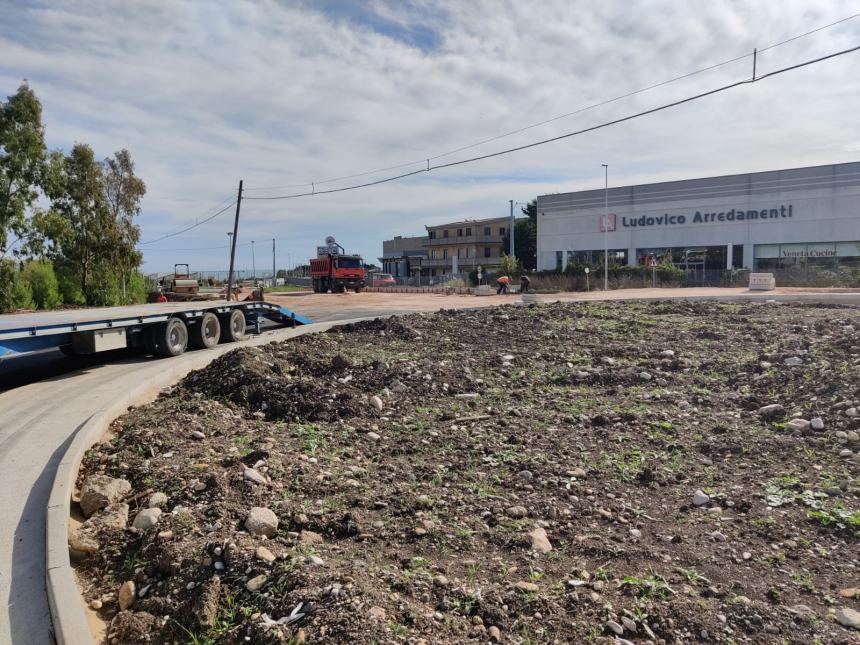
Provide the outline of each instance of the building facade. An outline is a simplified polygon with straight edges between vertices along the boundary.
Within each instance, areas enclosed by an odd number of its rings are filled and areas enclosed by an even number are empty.
[[[421,275],[422,264],[427,258],[426,244],[428,240],[427,236],[413,236],[409,237],[395,236],[392,240],[383,240],[383,254],[379,259],[382,267],[382,271],[396,277],[406,278]]]
[[[508,232],[512,220],[508,217],[479,220],[467,220],[441,225],[427,226],[428,240],[427,246],[428,256],[426,263],[433,275],[445,275],[453,273],[466,273],[476,270],[479,265],[485,272],[494,273],[500,265],[505,252],[504,239]]]
[[[744,267],[756,271],[771,271],[800,266],[828,268],[860,268],[860,162],[612,188],[606,194],[603,189],[539,196],[537,202],[537,246],[539,270],[565,269],[568,264],[601,264],[606,247],[611,261],[619,264],[642,264],[671,259],[679,268],[713,270]]]
[[[473,272],[480,266],[485,273],[493,273],[497,271],[506,252],[504,241],[511,223],[509,216],[479,220],[467,220],[425,227],[428,235],[419,237],[397,237],[383,242],[383,256],[379,258],[385,272],[398,277],[434,277]],[[419,244],[422,252],[419,256]]]

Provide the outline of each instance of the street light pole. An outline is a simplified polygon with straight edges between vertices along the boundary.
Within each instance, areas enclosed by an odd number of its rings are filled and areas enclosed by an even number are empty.
[[[253,240],[251,241],[252,253],[252,263],[253,279],[256,284],[256,279],[255,256],[255,241]]]
[[[604,291],[608,291],[608,222],[609,224],[608,215],[608,164],[602,164],[605,170],[605,205],[603,222],[604,242]]]
[[[515,257],[515,253],[514,230],[515,226],[513,210],[513,200],[509,200],[510,202],[510,226],[509,230],[510,242],[510,253],[511,257]]]
[[[273,289],[277,286],[276,269],[275,241],[275,237],[272,240],[272,254],[273,268],[272,285],[271,285]]]

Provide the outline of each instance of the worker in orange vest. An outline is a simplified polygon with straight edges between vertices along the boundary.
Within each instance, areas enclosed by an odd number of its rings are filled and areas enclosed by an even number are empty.
[[[508,286],[511,279],[506,275],[502,275],[497,279],[497,283],[498,287],[497,290],[497,294],[508,294]]]

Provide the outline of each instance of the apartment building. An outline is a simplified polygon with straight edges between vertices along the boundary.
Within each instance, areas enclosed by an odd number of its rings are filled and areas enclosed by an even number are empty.
[[[427,259],[423,261],[423,266],[430,270],[430,275],[446,275],[452,273],[468,273],[481,266],[485,272],[493,272],[500,266],[503,254],[508,250],[504,248],[504,239],[510,226],[510,217],[500,217],[480,220],[467,220],[440,225],[426,226],[427,234]]]

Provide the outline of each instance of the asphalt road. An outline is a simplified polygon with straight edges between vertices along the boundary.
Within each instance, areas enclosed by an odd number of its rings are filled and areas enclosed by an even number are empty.
[[[7,611],[0,611],[0,644],[38,645],[51,642],[51,623],[45,588],[45,512],[56,467],[77,430],[98,410],[134,384],[143,383],[163,370],[160,360],[124,351],[72,360],[56,352],[0,362],[0,385],[10,389],[0,393],[0,518],[0,601]],[[463,308],[516,302],[519,298],[502,296],[476,297],[427,295],[360,294],[297,296],[272,298],[320,322],[450,308]],[[648,292],[643,290],[606,294],[614,299],[622,295],[635,298],[703,297],[744,298],[740,290],[685,290]],[[860,294],[760,294],[764,298],[860,304]],[[260,343],[301,333],[301,329],[270,332],[247,342]],[[599,299],[600,294],[564,294],[563,300]],[[205,353],[213,358],[237,346],[225,344]],[[199,352],[191,352],[170,361],[199,361]]]

